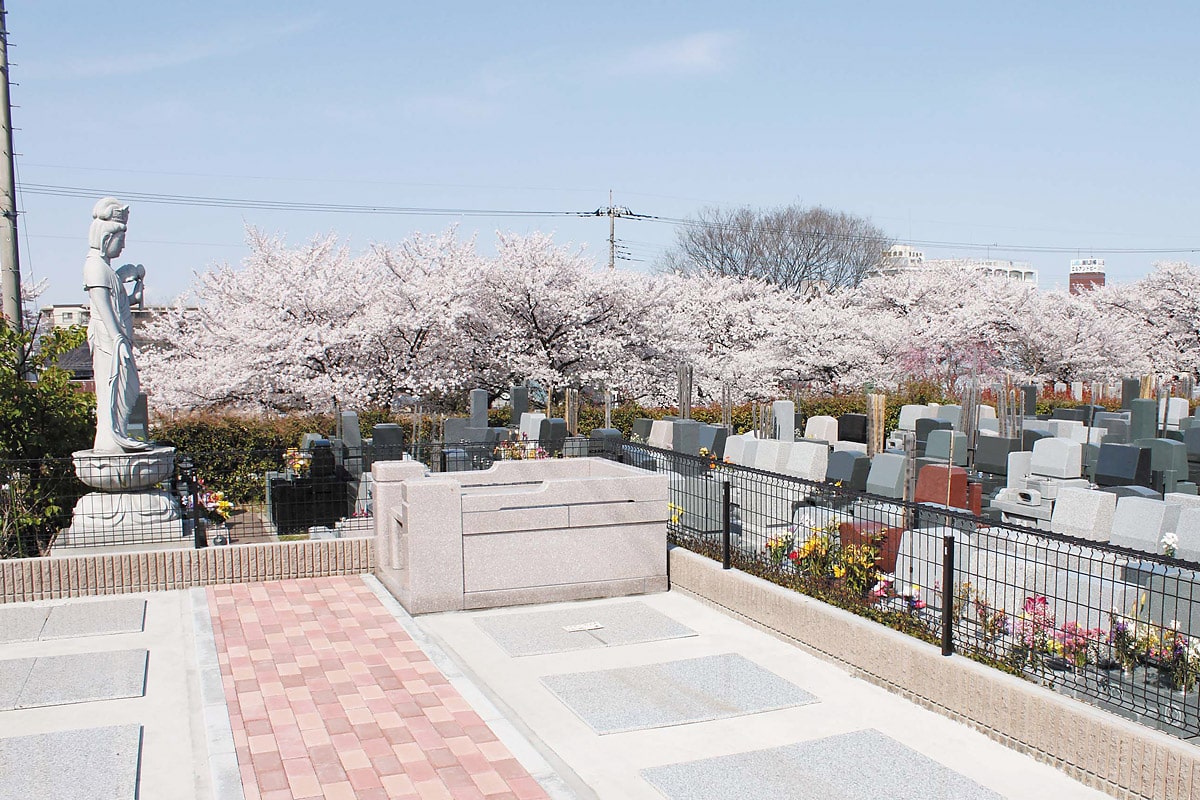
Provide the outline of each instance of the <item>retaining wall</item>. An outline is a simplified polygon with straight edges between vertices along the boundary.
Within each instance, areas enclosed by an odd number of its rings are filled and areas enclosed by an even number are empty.
[[[369,538],[341,539],[223,546],[195,549],[83,555],[70,557],[0,560],[0,603],[178,589],[217,584],[253,582],[367,573],[374,570],[374,542]]]

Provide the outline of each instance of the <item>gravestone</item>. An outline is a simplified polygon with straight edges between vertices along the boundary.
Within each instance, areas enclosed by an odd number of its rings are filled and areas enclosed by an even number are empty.
[[[786,463],[788,454],[785,443],[770,439],[759,440],[756,448],[753,462],[750,466],[767,472],[778,473]]]
[[[1097,490],[1108,492],[1114,494],[1118,499],[1118,504],[1121,498],[1126,497],[1137,497],[1158,500],[1163,500],[1165,496],[1148,487],[1133,485],[1126,485],[1124,486],[1100,486]]]
[[[921,418],[916,421],[915,426],[915,434],[917,454],[922,456],[925,450],[930,432],[937,430],[952,430],[952,425],[948,420],[932,418]]]
[[[1178,541],[1175,557],[1194,562],[1200,562],[1200,507],[1186,507],[1181,510],[1176,530]]]
[[[622,452],[623,446],[623,437],[620,431],[614,428],[596,428],[591,431],[589,438],[588,454],[592,456],[618,458]]]
[[[1134,445],[1149,448],[1151,453],[1151,469],[1154,476],[1154,488],[1164,492],[1177,492],[1177,484],[1182,481],[1187,481],[1188,475],[1187,448],[1183,442],[1160,438],[1136,439]]]
[[[1025,450],[1015,450],[1009,454],[1007,461],[1007,479],[1006,486],[1010,488],[1023,488],[1029,475],[1032,456],[1032,452]]]
[[[980,433],[984,433],[999,434],[999,420],[995,418],[982,418],[978,420],[977,429]]]
[[[914,496],[914,502],[925,503],[962,509],[969,509],[968,496],[968,483],[966,471],[960,467],[948,467],[944,465],[927,465],[920,469]]]
[[[1104,443],[1100,448],[1096,466],[1093,475],[1093,482],[1102,487],[1134,485],[1150,487],[1152,479],[1151,468],[1151,454],[1149,450],[1135,445]]]
[[[938,407],[935,415],[937,419],[949,421],[952,426],[956,429],[961,428],[962,414],[962,406],[954,404],[943,405]]]
[[[727,436],[725,442],[724,457],[733,463],[742,464],[742,460],[747,439],[747,434]]]
[[[805,429],[803,438],[814,439],[831,443],[836,441],[838,437],[838,423],[835,417],[823,415],[808,418]]]
[[[979,471],[1001,476],[1007,475],[1008,469],[1008,457],[1010,453],[1020,449],[1018,440],[1005,437],[981,435],[977,438],[975,457],[975,466]]]
[[[838,424],[837,441],[860,443],[865,445],[867,441],[868,425],[868,418],[866,414],[849,413],[840,415],[837,419]]]
[[[1082,381],[1073,381],[1070,385],[1070,393],[1073,400],[1080,401],[1083,399],[1083,394],[1084,386]]]
[[[1111,543],[1150,553],[1162,554],[1161,540],[1164,533],[1175,530],[1183,507],[1158,500],[1129,496],[1119,498],[1112,523]]]
[[[468,437],[467,431],[470,426],[470,420],[467,418],[455,417],[449,417],[445,419],[443,426],[443,442],[450,443],[457,443],[467,441]]]
[[[755,462],[757,449],[761,441],[751,434],[745,434],[743,439],[741,456],[740,460],[734,462],[743,466],[752,467]]]
[[[539,447],[543,448],[550,456],[555,456],[562,451],[567,435],[566,420],[559,418],[545,418],[540,421],[538,439]]]
[[[654,421],[646,418],[635,418],[632,423],[631,432],[632,436],[644,443],[648,442]]]
[[[373,426],[372,435],[371,457],[373,462],[380,461],[398,461],[403,459],[404,451],[404,429],[397,423],[380,423]]]
[[[358,479],[368,468],[364,466],[364,453],[359,420],[357,413],[353,411],[342,411],[340,416],[342,435],[342,450],[341,455],[347,469],[353,478]]]
[[[489,403],[488,392],[483,389],[475,389],[470,391],[470,427],[475,428],[485,428],[489,427],[488,420],[488,407]]]
[[[871,468],[871,459],[864,455],[845,451],[836,451],[829,455],[825,476],[827,482],[836,483],[840,482],[843,489],[855,492],[866,492],[868,476]]]
[[[791,444],[788,448],[788,455],[785,463],[780,471],[785,474],[807,480],[817,482],[825,481],[829,463],[832,457],[827,446],[821,442],[800,440]]]
[[[1157,410],[1155,401],[1151,399],[1136,399],[1131,402],[1131,421],[1130,438],[1134,441],[1141,439],[1150,439],[1157,437],[1156,424]]]
[[[321,434],[312,432],[308,432],[303,434],[300,440],[299,449],[303,451],[310,451],[316,442],[324,440],[325,437]]]
[[[948,429],[938,429],[930,432],[926,445],[923,459],[930,462],[946,462],[952,458],[955,466],[966,466],[968,458],[967,443],[967,435]]]
[[[1064,395],[1068,393],[1069,389],[1068,384],[1060,381],[1053,384],[1053,393],[1060,395]]]
[[[1067,479],[1080,477],[1082,473],[1082,446],[1078,443],[1065,438],[1053,437],[1039,440],[1034,446],[1030,465],[1030,473],[1041,476]]]
[[[978,413],[976,418],[979,420],[997,419],[997,414],[996,409],[993,405],[981,404],[977,406]]]
[[[790,442],[795,440],[795,404],[789,400],[777,400],[772,403],[773,438],[780,441]]]
[[[1074,419],[1053,419],[1047,422],[1047,427],[1051,435],[1055,437],[1072,438],[1071,433],[1075,430],[1085,427],[1081,421]]]
[[[521,416],[529,410],[529,395],[527,386],[522,385],[520,386],[512,386],[510,390],[510,424],[515,428],[519,423]]]
[[[725,447],[728,435],[728,429],[723,426],[711,425],[706,425],[699,430],[699,447],[708,451],[709,454],[715,455],[719,461],[725,457]]]
[[[649,445],[656,448],[668,450],[672,448],[673,430],[672,431],[674,420],[655,420],[652,424],[650,434],[648,440]]]
[[[675,452],[695,456],[699,454],[701,429],[706,428],[705,424],[694,420],[676,420],[671,423],[672,427],[672,447]]]
[[[1022,398],[1022,415],[1031,418],[1036,416],[1036,412],[1038,389],[1036,385],[1029,384],[1020,386]]]
[[[1037,441],[1050,436],[1049,432],[1027,428],[1022,431],[1021,446],[1021,450],[1032,451]]]
[[[540,435],[541,429],[541,424],[546,418],[545,414],[538,412],[527,412],[521,416],[518,430],[520,438],[525,441],[536,441]]]
[[[915,431],[916,421],[923,418],[931,417],[932,413],[928,407],[922,404],[906,404],[901,407],[899,417],[897,428],[901,430]]]
[[[868,493],[894,499],[902,499],[904,495],[905,463],[905,457],[899,454],[883,453],[875,456],[872,460],[871,467],[868,474],[866,489]]]
[[[1132,409],[1132,401],[1140,398],[1141,386],[1141,381],[1138,379],[1123,379],[1121,385],[1121,408],[1127,410]]]
[[[1116,498],[1114,494],[1088,489],[1071,487],[1062,489],[1058,494],[1051,517],[1051,532],[1099,542],[1107,542],[1111,534],[1112,524],[1116,506]]]
[[[1191,413],[1188,400],[1184,398],[1174,397],[1164,397],[1158,408],[1158,423],[1161,429],[1164,423],[1167,430],[1178,430],[1180,421]]]
[[[1122,419],[1117,420],[1105,420],[1103,423],[1103,428],[1106,432],[1101,443],[1108,442],[1119,444],[1126,444],[1130,442],[1130,425],[1129,421]]]
[[[148,438],[149,424],[147,395],[139,392],[130,411],[127,427],[127,433],[130,438],[143,441]]]

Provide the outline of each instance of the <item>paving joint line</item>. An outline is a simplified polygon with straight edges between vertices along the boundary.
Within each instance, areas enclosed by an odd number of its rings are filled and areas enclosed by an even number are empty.
[[[188,590],[191,602],[195,648],[200,682],[213,800],[246,800],[238,763],[215,640],[206,587],[196,587]]]
[[[473,676],[469,675],[446,651],[442,644],[422,628],[375,576],[363,573],[360,577],[405,631],[446,678],[450,684],[479,715],[516,759],[538,783],[552,800],[589,800],[596,796],[591,793],[584,795],[573,789],[533,742],[530,734],[521,728],[497,706]],[[576,782],[582,786],[583,782],[576,775]]]

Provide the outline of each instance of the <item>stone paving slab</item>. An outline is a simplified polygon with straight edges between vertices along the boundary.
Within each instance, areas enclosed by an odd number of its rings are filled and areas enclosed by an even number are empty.
[[[372,800],[414,800],[418,798],[510,800],[545,800],[546,793],[449,682],[358,575],[250,584],[223,585],[207,588],[217,653],[246,800],[303,800],[309,798]]]
[[[694,631],[639,601],[600,607],[592,606],[550,611],[499,614],[476,618],[475,623],[490,636],[510,655],[516,657],[640,643],[695,636]]]
[[[669,800],[743,800],[747,798],[771,798],[779,800],[997,800],[1003,796],[959,774],[872,728],[790,745],[642,770],[642,775]]]
[[[146,600],[138,598],[121,598],[97,602],[75,603],[52,606],[40,636],[42,640],[74,637],[139,632],[143,630],[145,616]]]
[[[722,654],[641,666],[544,676],[541,682],[597,733],[606,734],[713,720],[809,704],[818,701],[815,696],[737,654]]]
[[[11,708],[31,708],[144,696],[149,651],[143,649],[127,650],[38,657],[19,661],[34,661],[24,685]]]
[[[18,700],[36,660],[36,658],[0,659],[0,712],[16,708]]]
[[[0,606],[0,644],[28,641],[36,641],[39,637],[46,621],[50,608],[45,606],[29,605],[23,605]]]
[[[116,726],[82,729],[0,739],[0,800],[137,800],[142,734],[141,725]]]

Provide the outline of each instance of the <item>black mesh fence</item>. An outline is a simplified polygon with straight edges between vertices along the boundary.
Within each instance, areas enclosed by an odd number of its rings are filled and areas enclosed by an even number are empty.
[[[1108,544],[991,522],[961,510],[870,495],[842,487],[656,449],[640,444],[623,444],[623,461],[671,474],[669,539],[681,546],[941,646],[944,653],[956,652],[1187,739],[1200,735],[1200,564]]]

